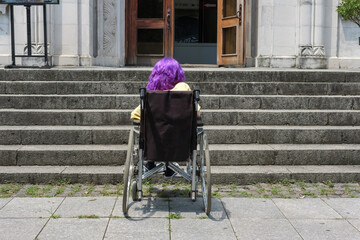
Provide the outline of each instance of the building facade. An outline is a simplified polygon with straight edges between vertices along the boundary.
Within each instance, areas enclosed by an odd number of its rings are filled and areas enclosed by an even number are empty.
[[[341,0],[136,0],[60,0],[60,5],[47,5],[48,41],[49,61],[56,66],[104,66],[151,65],[163,56],[171,56],[186,64],[206,64],[229,65],[252,67],[353,69],[360,68],[360,28],[354,23],[342,20],[335,9]],[[11,63],[10,13],[9,6],[3,3],[0,7],[0,65],[6,65]],[[31,36],[33,53],[42,54],[44,50],[42,7],[34,6],[31,10],[32,31]],[[26,14],[24,6],[14,6],[16,54],[24,54],[27,48],[26,33]],[[31,61],[18,58],[17,63],[32,64]]]

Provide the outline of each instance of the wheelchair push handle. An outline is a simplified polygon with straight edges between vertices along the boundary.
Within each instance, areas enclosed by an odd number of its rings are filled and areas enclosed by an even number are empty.
[[[198,103],[200,100],[200,90],[199,89],[195,89],[194,92],[194,98]]]
[[[146,88],[140,88],[139,92],[140,91],[141,106],[141,109],[144,109],[144,102],[145,98]]]

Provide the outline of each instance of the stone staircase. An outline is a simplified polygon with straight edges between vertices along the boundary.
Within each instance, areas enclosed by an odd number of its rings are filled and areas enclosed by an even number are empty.
[[[360,71],[316,71],[241,69],[185,69],[187,82],[193,88],[201,89],[202,116],[209,136],[213,177],[214,183],[232,183],[245,184],[259,182],[277,181],[285,178],[316,182],[321,181],[345,182],[360,181]],[[49,70],[0,70],[0,183],[11,182],[41,183],[63,179],[69,179],[73,182],[102,184],[121,182],[128,135],[131,124],[129,117],[131,110],[139,104],[138,89],[145,86],[151,69],[147,68],[133,68],[111,69],[96,68],[82,69],[67,69],[58,68]]]

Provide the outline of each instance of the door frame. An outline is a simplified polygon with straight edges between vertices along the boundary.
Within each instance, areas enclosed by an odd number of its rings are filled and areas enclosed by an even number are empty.
[[[217,65],[220,66],[229,65],[233,66],[244,67],[245,53],[245,18],[246,0],[236,0],[236,15],[229,16],[227,17],[223,17],[223,4],[224,0],[218,0],[217,11],[218,11],[217,18],[218,16],[217,24]],[[236,27],[235,44],[235,53],[227,54],[223,53],[223,43],[224,39],[223,33],[223,29],[227,29]]]
[[[131,39],[130,34],[136,35],[137,29],[137,25],[131,20],[130,16],[137,13],[137,0],[126,0],[125,5],[125,61],[126,65],[152,65],[165,56],[172,57],[174,56],[174,35],[175,31],[174,16],[175,11],[174,6],[174,0],[163,0],[164,8],[163,16],[164,24],[164,37],[163,41],[164,45],[164,55],[160,56],[153,56],[153,60],[148,64],[143,64],[135,59],[133,57],[137,55],[136,50],[136,46],[137,38],[133,38],[132,44],[129,43]],[[254,30],[252,25],[246,15],[248,14],[252,15],[253,6],[246,3],[250,0],[238,0],[242,2],[242,21],[241,30],[237,34],[237,44],[241,50],[238,54],[238,61],[219,62],[219,37],[218,35],[217,42],[218,49],[217,52],[217,66],[230,65],[240,67],[244,67],[249,59],[254,57],[252,51],[252,33]],[[166,30],[166,12],[167,8],[171,8],[170,29]],[[218,13],[217,26],[219,36],[219,33],[219,13]],[[217,5],[218,11],[219,12],[219,2],[224,0],[218,0]],[[251,29],[247,29],[248,25]],[[148,21],[150,19],[144,19]],[[250,65],[254,65],[251,62]]]
[[[137,0],[126,0],[125,13],[125,39],[126,49],[125,53],[126,65],[152,65],[164,57],[173,57],[174,39],[174,0],[163,0],[163,14],[162,18],[149,18],[137,19]],[[163,54],[137,54],[137,29],[163,29]],[[170,13],[170,25],[168,25],[168,21],[167,16]],[[170,9],[170,12],[166,10]]]

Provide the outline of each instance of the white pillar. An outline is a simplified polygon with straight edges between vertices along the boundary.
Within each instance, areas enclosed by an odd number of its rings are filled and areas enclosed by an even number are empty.
[[[325,30],[326,18],[325,20],[326,14],[326,5],[325,5],[327,0],[315,0],[315,11],[314,17],[315,15],[314,32],[314,45],[313,54],[316,56],[325,56],[325,47],[324,49],[325,41]]]
[[[312,29],[312,14],[313,0],[300,0],[300,42],[299,40],[300,46],[300,55],[311,55],[312,51],[312,33],[311,35]]]

